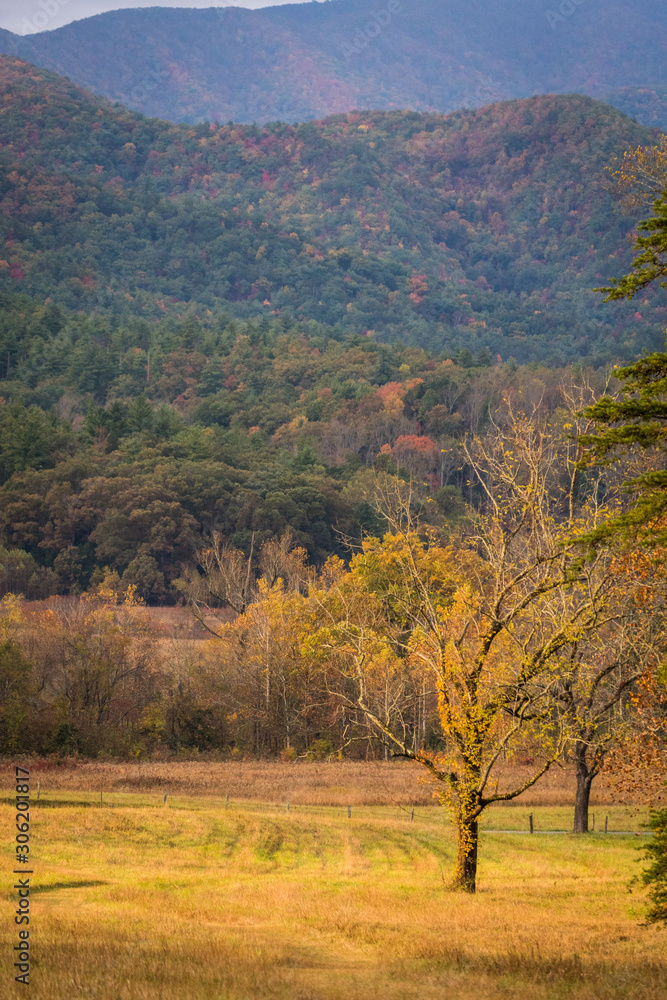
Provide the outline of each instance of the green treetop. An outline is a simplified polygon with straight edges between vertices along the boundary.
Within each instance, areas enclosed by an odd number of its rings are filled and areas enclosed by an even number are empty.
[[[607,301],[625,298],[631,299],[638,293],[657,280],[667,278],[667,189],[654,203],[655,216],[640,223],[638,229],[651,235],[636,237],[635,246],[640,252],[633,262],[633,271],[619,280],[612,280],[609,287],[604,287],[599,290],[607,293]],[[667,287],[667,281],[661,280],[661,287]]]
[[[621,449],[639,448],[660,453],[667,450],[667,352],[651,354],[628,366],[616,370],[615,375],[622,384],[621,394],[615,398],[604,396],[586,411],[586,415],[602,426],[598,434],[582,436],[581,443],[587,451],[587,461],[607,462]],[[660,457],[650,467],[629,480],[625,486],[637,498],[632,508],[597,530],[591,538],[593,542],[618,532],[641,537],[643,541],[664,542],[667,532],[663,522],[667,507],[667,470],[661,467],[664,463]],[[629,299],[655,281],[660,281],[661,288],[667,285],[667,264],[667,189],[654,203],[655,216],[641,223],[639,229],[651,235],[637,238],[636,247],[643,252],[634,260],[634,271],[601,291],[607,292],[607,300],[625,298]]]

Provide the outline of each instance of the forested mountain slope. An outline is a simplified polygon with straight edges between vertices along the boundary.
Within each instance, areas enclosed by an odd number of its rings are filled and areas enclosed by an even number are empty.
[[[217,314],[315,321],[342,331],[402,340],[435,349],[486,348],[503,358],[607,361],[660,345],[666,314],[652,293],[633,303],[604,305],[592,288],[625,271],[631,256],[627,238],[635,222],[616,212],[605,169],[631,145],[654,142],[656,136],[610,107],[579,96],[541,97],[442,116],[399,111],[355,113],[295,126],[180,126],[142,117],[89,95],[63,79],[6,56],[0,63],[0,225],[5,244],[0,266],[0,290],[21,292],[74,309],[155,320],[167,313]]]
[[[562,422],[561,364],[604,365],[661,345],[666,314],[663,295],[643,295],[633,303],[605,304],[590,288],[622,274],[629,264],[632,220],[615,213],[604,169],[629,146],[658,138],[610,107],[580,96],[539,97],[446,116],[402,111],[350,113],[296,126],[183,126],[143,117],[90,95],[63,79],[7,56],[0,61],[0,569],[0,590],[35,597],[134,586],[146,601],[177,601],[213,529],[246,554],[289,530],[314,563],[348,551],[344,540],[382,529],[366,499],[374,475],[397,471],[420,482],[426,517],[454,526],[472,487],[459,447],[464,436],[481,431],[504,392],[519,392]]]
[[[418,348],[387,344],[310,322],[288,323],[274,318],[243,321],[211,317],[156,322],[76,313],[16,296],[0,296],[0,349],[11,364],[0,383],[0,597],[9,591],[36,598],[102,586],[119,591],[133,584],[148,602],[172,601],[183,595],[183,579],[194,570],[196,550],[210,544],[213,530],[247,554],[288,531],[316,565],[332,553],[349,557],[348,541],[358,541],[363,528],[375,533],[383,529],[368,501],[377,474],[397,472],[418,482],[423,514],[434,523],[455,525],[463,512],[462,492],[470,499],[471,479],[459,446],[467,434],[484,432],[490,413],[508,391],[539,406],[563,423],[561,382],[572,381],[568,371],[550,366],[493,363],[488,352],[433,356]],[[600,388],[606,374],[589,374]]]
[[[603,100],[623,88],[619,106],[648,124],[667,125],[665,49],[667,10],[662,0],[614,0],[558,3],[553,0],[496,0],[482,5],[463,0],[335,0],[327,3],[294,4],[255,10],[213,7],[203,10],[157,8],[115,11],[71,23],[59,29],[21,37],[4,32],[0,36],[2,49],[63,74],[84,86],[145,113],[177,121],[298,121],[359,108],[407,109],[442,112],[537,94],[581,92]]]

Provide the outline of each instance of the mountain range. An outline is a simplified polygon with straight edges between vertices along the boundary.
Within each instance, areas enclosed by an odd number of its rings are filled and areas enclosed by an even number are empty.
[[[141,116],[87,93],[65,79],[10,57],[0,57],[0,230],[4,243],[0,272],[0,291],[19,292],[75,310],[160,319],[165,312],[279,318],[279,323],[315,322],[340,331],[403,340],[439,351],[470,347],[522,361],[582,357],[601,362],[661,344],[665,310],[655,293],[643,294],[640,302],[606,305],[592,289],[625,272],[631,261],[630,235],[637,220],[616,212],[607,171],[629,146],[650,145],[659,137],[609,106],[583,96],[542,96],[446,115],[398,111],[353,112],[299,125],[180,125]]]
[[[149,603],[179,600],[196,551],[216,532],[246,553],[289,530],[315,563],[347,552],[341,540],[383,530],[367,500],[368,477],[395,471],[424,483],[426,516],[455,525],[473,482],[459,451],[462,438],[485,431],[489,414],[509,392],[563,421],[562,385],[582,372],[602,391],[609,365],[662,347],[667,314],[663,290],[654,287],[629,302],[606,303],[593,289],[628,271],[638,219],[619,212],[608,172],[628,148],[655,144],[662,134],[585,95],[543,95],[445,114],[386,109],[348,112],[298,124],[181,124],[145,117],[13,56],[0,56],[0,591],[34,597],[131,586]]]
[[[443,112],[545,93],[580,93],[607,101],[646,125],[667,128],[667,6],[660,0],[335,0],[323,3],[291,4],[255,10],[228,7],[203,9],[142,8],[115,11],[73,22],[59,29],[21,36],[0,30],[0,50],[62,74],[90,90],[143,113],[177,122],[298,121],[364,108]]]

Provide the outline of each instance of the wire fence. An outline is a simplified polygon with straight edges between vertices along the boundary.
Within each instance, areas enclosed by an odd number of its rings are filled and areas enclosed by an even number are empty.
[[[210,811],[235,811],[277,817],[341,818],[353,822],[402,821],[407,825],[451,825],[451,816],[439,805],[426,806],[380,805],[327,805],[300,803],[289,800],[282,802],[262,802],[252,799],[233,798],[224,793],[218,796],[163,792],[129,792],[105,790],[103,784],[97,792],[78,792],[38,789],[32,797],[31,809],[84,808],[201,810]],[[479,834],[508,835],[573,835],[573,828],[540,826],[539,821],[547,818],[549,813],[564,812],[564,807],[537,807],[526,816],[517,816],[517,825],[489,826],[482,820]],[[627,815],[614,815],[613,811],[607,811],[596,826],[596,813],[590,814],[588,836],[652,836],[651,830],[619,828],[618,823],[627,822]],[[14,797],[0,795],[0,805],[15,805]],[[497,819],[499,810],[488,814],[488,820]],[[503,808],[503,818],[507,818],[510,810]]]

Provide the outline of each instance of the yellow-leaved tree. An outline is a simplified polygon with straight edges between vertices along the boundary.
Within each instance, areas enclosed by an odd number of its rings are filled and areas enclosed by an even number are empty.
[[[454,885],[470,893],[476,890],[479,816],[490,804],[512,800],[532,786],[559,759],[574,737],[571,694],[573,682],[581,675],[582,650],[629,615],[617,585],[612,552],[602,549],[587,559],[574,539],[608,515],[614,494],[608,473],[604,504],[598,478],[583,479],[577,465],[576,418],[520,412],[507,399],[490,433],[465,445],[465,459],[481,503],[469,512],[469,531],[454,544],[445,544],[435,531],[419,524],[410,487],[397,482],[395,493],[381,505],[388,529],[383,539],[367,539],[348,572],[319,592],[320,627],[304,640],[307,650],[327,663],[329,687],[337,691],[350,711],[359,712],[395,755],[416,761],[442,784],[442,795],[452,809],[459,837]],[[437,746],[426,746],[415,733],[413,705],[426,684],[436,698],[441,736]],[[504,760],[529,747],[534,763],[525,771],[503,767]]]

